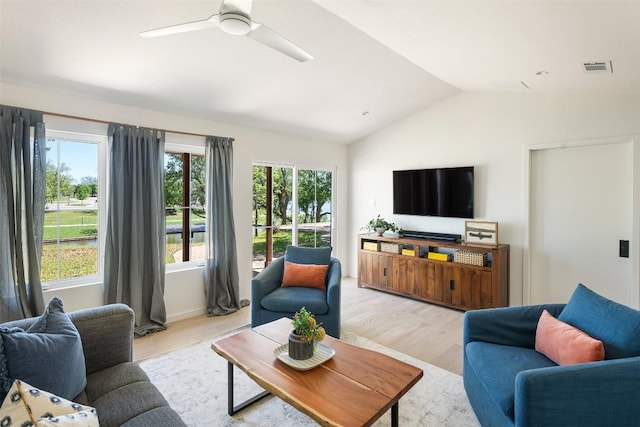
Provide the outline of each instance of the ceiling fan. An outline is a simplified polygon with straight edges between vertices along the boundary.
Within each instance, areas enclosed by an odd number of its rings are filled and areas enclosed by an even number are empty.
[[[219,28],[227,34],[236,35],[245,35],[288,56],[301,62],[313,59],[311,55],[264,25],[251,19],[252,0],[223,0],[221,5],[219,14],[213,15],[207,19],[164,27],[141,32],[141,37],[155,37],[214,28]]]

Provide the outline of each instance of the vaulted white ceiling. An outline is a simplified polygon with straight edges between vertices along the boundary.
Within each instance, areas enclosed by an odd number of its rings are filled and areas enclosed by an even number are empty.
[[[300,63],[249,38],[229,35],[214,29],[150,39],[141,38],[138,32],[163,26],[204,19],[219,11],[220,0],[0,0],[0,81],[59,90],[128,105],[348,143],[461,91],[494,91],[640,94],[640,1],[575,1],[341,0],[254,0],[252,16],[314,55],[314,60]],[[584,73],[583,62],[605,62],[614,72]]]

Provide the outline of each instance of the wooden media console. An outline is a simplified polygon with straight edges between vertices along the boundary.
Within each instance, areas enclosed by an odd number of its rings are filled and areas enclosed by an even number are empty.
[[[396,238],[369,234],[359,235],[358,250],[358,286],[372,288],[432,303],[463,310],[508,306],[509,274],[509,244],[500,244],[495,247],[468,244],[437,240],[430,240],[415,238]]]

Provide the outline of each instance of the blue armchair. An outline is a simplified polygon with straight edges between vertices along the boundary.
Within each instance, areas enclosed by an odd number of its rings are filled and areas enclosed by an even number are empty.
[[[640,312],[606,299],[579,285],[568,304],[554,304],[469,311],[465,313],[463,330],[464,356],[464,385],[470,402],[482,426],[546,426],[581,426],[640,426]],[[602,341],[605,348],[605,361],[559,366],[534,349],[537,324],[541,314],[546,309],[555,317]]]
[[[338,259],[330,256],[331,248],[306,248],[289,246],[284,257],[276,259],[252,280],[251,287],[252,302],[251,307],[251,323],[253,327],[284,317],[292,317],[300,308],[305,307],[313,314],[318,323],[322,323],[327,334],[336,338],[340,338],[341,264]],[[285,260],[300,264],[329,264],[325,280],[326,290],[300,286],[282,287]]]

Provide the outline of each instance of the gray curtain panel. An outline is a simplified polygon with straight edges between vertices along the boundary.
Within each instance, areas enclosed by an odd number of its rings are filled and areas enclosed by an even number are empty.
[[[164,154],[165,136],[163,131],[111,123],[108,128],[110,160],[109,171],[108,212],[105,251],[104,303],[125,303],[135,311],[135,335],[140,336],[166,328],[166,313],[164,299],[166,242],[164,192]]]
[[[205,290],[207,302],[207,312],[209,316],[223,315],[235,312],[241,307],[248,304],[247,300],[239,301],[239,284],[232,194],[233,190],[233,138],[206,136],[205,160],[206,166],[206,243]]]
[[[44,311],[44,303],[40,279],[45,201],[46,139],[42,112],[0,105],[0,322],[34,316]]]

